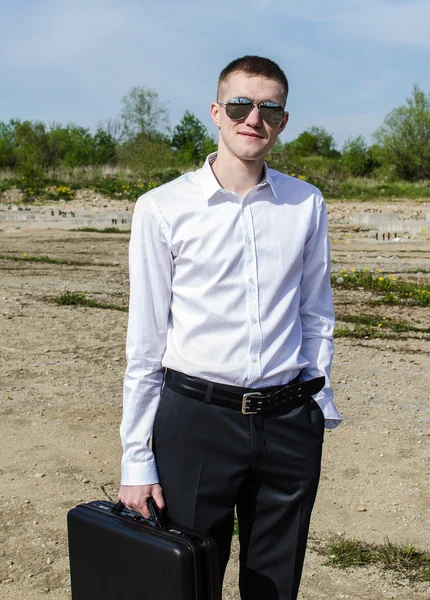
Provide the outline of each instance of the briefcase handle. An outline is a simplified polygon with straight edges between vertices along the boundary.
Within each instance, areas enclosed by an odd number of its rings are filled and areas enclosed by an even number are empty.
[[[155,526],[161,528],[166,525],[166,520],[165,516],[163,512],[159,510],[154,500],[150,496],[147,501],[148,508],[150,512],[150,519],[145,519],[142,515],[142,519]],[[112,508],[112,512],[120,514],[126,507],[122,501],[118,501]]]

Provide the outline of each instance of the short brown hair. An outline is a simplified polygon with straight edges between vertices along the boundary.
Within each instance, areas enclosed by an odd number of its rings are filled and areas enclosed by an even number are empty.
[[[288,80],[284,73],[277,63],[267,58],[251,55],[247,55],[243,57],[236,59],[231,62],[222,70],[218,80],[217,97],[219,97],[221,87],[232,73],[237,72],[241,72],[251,76],[260,76],[277,81],[282,85],[285,91],[285,100],[287,99],[289,88]]]

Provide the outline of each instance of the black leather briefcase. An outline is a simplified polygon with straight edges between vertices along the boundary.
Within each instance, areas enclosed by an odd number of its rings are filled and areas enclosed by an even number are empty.
[[[137,513],[125,509],[122,503],[115,504],[105,501],[95,501],[79,505],[69,511],[67,516],[72,600],[220,600],[221,595],[218,572],[218,557],[214,542],[196,532],[163,521],[159,513],[150,502],[151,519],[145,519]]]

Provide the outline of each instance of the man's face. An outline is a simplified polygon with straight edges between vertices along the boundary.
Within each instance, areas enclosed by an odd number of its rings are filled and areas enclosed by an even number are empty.
[[[220,129],[219,150],[230,154],[242,160],[252,161],[264,158],[273,146],[288,122],[288,113],[286,113],[280,125],[270,126],[262,119],[258,110],[255,106],[248,116],[238,121],[233,121],[227,116],[225,108],[214,102],[211,107],[211,115],[214,122]],[[250,99],[257,104],[263,101],[269,101],[284,105],[285,101],[285,93],[282,85],[277,81],[259,76],[250,76],[241,72],[236,72],[231,74],[221,87],[219,101],[226,102],[233,98],[242,97]]]

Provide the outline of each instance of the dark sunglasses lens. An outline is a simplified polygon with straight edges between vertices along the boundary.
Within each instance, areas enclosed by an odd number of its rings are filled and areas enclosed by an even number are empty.
[[[281,105],[275,106],[264,106],[264,105],[260,107],[261,116],[268,125],[272,126],[276,126],[280,124],[283,118],[284,114],[284,110]]]
[[[233,120],[239,120],[244,118],[248,116],[252,110],[253,106],[252,102],[227,102],[226,107],[226,113],[229,118]]]

